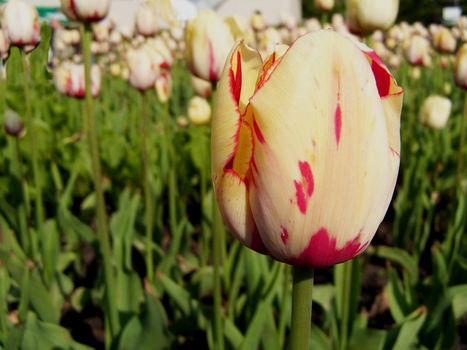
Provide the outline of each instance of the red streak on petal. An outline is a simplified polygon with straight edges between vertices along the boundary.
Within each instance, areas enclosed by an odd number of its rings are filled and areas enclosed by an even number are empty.
[[[376,83],[380,97],[384,97],[390,94],[391,77],[389,72],[384,68],[385,67],[380,65],[375,61],[373,61],[371,66],[373,73],[375,77]]]
[[[281,239],[284,244],[287,244],[289,236],[288,230],[285,227],[281,226]]]
[[[209,60],[209,80],[212,82],[214,82],[218,80],[218,78],[219,78],[214,66],[215,65],[215,61],[214,52],[212,44],[210,40],[208,40]]]
[[[335,126],[335,133],[336,141],[337,145],[339,145],[341,133],[342,121],[342,113],[340,103],[338,103],[337,107],[336,107],[334,120]]]
[[[325,228],[320,228],[311,238],[308,245],[297,258],[294,258],[289,261],[290,264],[311,267],[326,267],[349,260],[356,256],[365,249],[368,243],[361,244],[359,241],[361,235],[357,235],[353,240],[349,241],[340,249],[336,249],[336,238],[330,236],[328,232]]]
[[[314,181],[310,165],[306,162],[299,162],[299,167],[304,181],[306,185],[306,193],[310,198],[312,194],[314,189]]]
[[[237,61],[236,71],[234,75],[234,73],[232,69],[231,68],[229,72],[230,82],[230,88],[232,96],[234,99],[237,105],[239,104],[240,96],[241,96],[242,76],[241,56],[239,51],[237,51],[237,57],[236,55]]]
[[[400,157],[399,151],[398,153],[395,149],[394,149],[391,147],[390,148],[391,153],[397,157],[401,158]]]
[[[302,214],[305,214],[307,207],[307,201],[306,201],[304,193],[302,184],[300,182],[296,181],[294,181],[295,186],[296,190],[296,194],[297,204]]]
[[[314,189],[314,181],[311,169],[309,163],[299,161],[299,168],[301,173],[301,177],[300,181],[294,180],[294,183],[296,191],[296,195],[297,205],[301,213],[305,214],[307,209],[308,203],[313,193]]]
[[[265,143],[265,139],[263,134],[260,129],[255,119],[253,117],[253,128],[255,132],[257,138],[260,143],[263,144]]]

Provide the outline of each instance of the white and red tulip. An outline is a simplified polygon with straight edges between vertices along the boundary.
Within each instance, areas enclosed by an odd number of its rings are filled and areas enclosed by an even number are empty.
[[[313,267],[328,266],[351,259],[363,251],[370,242],[385,214],[394,191],[399,165],[400,141],[400,120],[403,92],[380,59],[366,47],[362,48],[350,40],[332,31],[320,31],[302,36],[281,56],[274,53],[264,63],[259,54],[242,43],[236,45],[229,56],[219,84],[212,126],[212,177],[218,202],[225,222],[235,237],[248,247],[271,256],[275,259],[292,264]]]

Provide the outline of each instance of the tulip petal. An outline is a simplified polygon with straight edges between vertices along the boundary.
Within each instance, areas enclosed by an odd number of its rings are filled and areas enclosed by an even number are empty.
[[[255,133],[254,158],[257,169],[254,173],[255,186],[250,187],[250,203],[257,227],[267,250],[276,259],[289,262],[299,258],[313,266],[323,266],[343,261],[360,252],[372,238],[387,209],[397,176],[390,151],[386,118],[386,107],[382,102],[372,68],[365,56],[350,40],[330,31],[320,31],[303,36],[293,44],[275,68],[268,79],[250,100],[256,124],[265,142],[260,142]],[[327,242],[328,251],[320,258],[302,258],[321,248],[317,242]],[[326,231],[326,239],[315,236]],[[286,231],[288,239],[283,240]]]
[[[253,155],[253,137],[251,108],[247,108],[249,99],[255,90],[256,82],[262,66],[262,62],[258,52],[249,49],[241,42],[230,52],[222,78],[219,83],[217,100],[212,127],[212,175],[217,197],[223,217],[233,234],[244,244],[255,250],[263,252],[264,248],[258,234],[249,203],[250,171]]]

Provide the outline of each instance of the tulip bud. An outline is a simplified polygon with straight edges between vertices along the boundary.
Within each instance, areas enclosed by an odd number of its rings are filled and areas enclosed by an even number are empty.
[[[456,40],[453,36],[450,30],[444,27],[441,27],[435,34],[433,37],[433,44],[437,50],[443,53],[453,53],[455,50],[457,45]]]
[[[157,23],[156,14],[147,5],[143,4],[137,9],[135,16],[135,26],[136,32],[144,36],[152,36],[156,34],[157,30]]]
[[[312,267],[324,267],[348,260],[361,253],[370,242],[385,214],[395,187],[399,164],[400,140],[400,120],[403,92],[380,59],[364,45],[357,46],[353,41],[332,31],[320,31],[302,36],[279,58],[274,54],[263,62],[257,52],[240,43],[235,46],[228,57],[217,91],[217,98],[212,127],[212,177],[216,195],[223,218],[235,237],[250,248],[291,264]]]
[[[267,28],[266,22],[264,17],[260,11],[256,11],[252,16],[250,20],[251,23],[251,27],[256,31],[261,31]]]
[[[457,53],[454,68],[454,76],[456,84],[460,87],[464,89],[467,89],[467,44],[463,44]]]
[[[204,125],[210,122],[211,118],[211,109],[210,105],[206,99],[198,96],[195,96],[190,99],[188,106],[188,117],[190,121],[193,125]]]
[[[15,137],[19,137],[23,136],[24,126],[20,117],[15,111],[10,110],[6,110],[5,114],[4,127],[6,133],[11,136]]]
[[[331,11],[334,6],[334,0],[315,0],[314,3],[316,8],[320,10],[321,11]]]
[[[70,62],[64,62],[54,69],[54,80],[57,90],[64,95],[77,98],[85,98],[85,78],[84,65]],[[101,79],[101,75],[100,68],[94,64],[91,68],[91,93],[93,97],[97,97],[100,93]]]
[[[154,87],[157,78],[159,74],[159,66],[155,63],[151,57],[150,50],[146,47],[135,50],[128,51],[127,58],[129,69],[129,81],[132,86],[139,90],[143,91]]]
[[[11,45],[20,47],[35,46],[40,42],[40,28],[38,12],[34,6],[21,1],[9,1],[5,6],[3,13],[2,20],[3,29],[11,44]]]
[[[426,66],[427,58],[429,55],[429,51],[430,45],[428,40],[418,35],[414,35],[416,36],[411,37],[410,41],[408,45],[405,50],[405,56],[410,64],[415,65],[422,65]]]
[[[234,45],[234,40],[229,28],[222,19],[217,16],[215,12],[209,10],[200,12],[198,16],[193,20],[188,22],[186,34],[187,53],[188,65],[193,74],[203,79],[214,82],[219,79],[223,65],[230,49]]]
[[[212,83],[208,81],[199,78],[193,75],[190,75],[190,79],[191,83],[193,89],[196,94],[202,97],[207,98],[211,96],[212,90]]]
[[[425,125],[434,129],[439,129],[443,128],[446,124],[449,118],[451,111],[452,104],[450,100],[442,96],[436,95],[430,96],[424,101],[420,110],[419,117],[421,123]]]
[[[398,13],[399,5],[399,0],[347,0],[346,4],[347,18],[348,24],[351,31],[357,33],[365,33],[373,31],[377,29],[386,30],[395,22]]]
[[[163,71],[157,78],[155,83],[156,93],[160,102],[164,103],[168,102],[169,99],[171,94],[172,84],[172,80],[170,72],[166,71]]]
[[[110,0],[61,0],[61,7],[63,12],[69,19],[73,21],[88,22],[96,22],[100,21],[106,17],[109,11],[110,5]]]

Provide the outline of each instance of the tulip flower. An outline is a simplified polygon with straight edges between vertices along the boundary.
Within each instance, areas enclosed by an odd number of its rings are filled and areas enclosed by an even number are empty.
[[[106,17],[109,11],[110,5],[110,0],[61,0],[61,7],[63,12],[69,19],[73,21],[88,22],[96,22],[100,21]]]
[[[441,27],[435,34],[433,37],[433,44],[437,50],[443,53],[453,53],[456,49],[457,43],[450,30],[445,27]]]
[[[377,29],[386,30],[395,22],[398,13],[399,5],[399,0],[347,0],[346,4],[347,18],[349,28],[352,32],[359,33],[364,33],[373,31]]]
[[[4,127],[6,134],[15,137],[22,137],[24,134],[24,125],[19,115],[14,111],[7,109],[5,113]]]
[[[193,20],[188,22],[186,34],[187,52],[188,65],[193,74],[203,79],[214,82],[219,79],[224,63],[230,49],[234,45],[234,40],[227,24],[212,11],[208,10],[200,12],[198,16]]]
[[[273,53],[264,63],[257,52],[240,43],[231,51],[219,83],[212,127],[212,177],[219,206],[225,222],[234,236],[250,248],[290,264],[311,267],[328,266],[348,260],[361,253],[370,242],[386,212],[395,186],[399,164],[400,142],[400,120],[403,92],[382,62],[370,49],[332,31],[319,31],[302,36],[282,55]]]
[[[57,90],[64,95],[77,98],[85,98],[85,80],[84,65],[70,62],[64,62],[54,70],[54,80]],[[93,97],[97,97],[100,93],[101,79],[101,75],[100,68],[96,65],[91,66],[91,92]]]
[[[157,78],[159,74],[159,65],[152,60],[151,54],[149,49],[144,47],[139,49],[130,51],[128,53],[127,58],[129,69],[129,81],[132,86],[139,90],[143,91],[154,87]]]
[[[165,70],[158,76],[155,83],[156,93],[160,102],[162,103],[166,103],[169,99],[171,94],[172,84],[172,80],[171,75],[169,71]]]
[[[250,21],[251,23],[251,27],[256,31],[261,31],[267,28],[266,22],[264,17],[260,11],[255,11],[251,17]]]
[[[38,12],[34,6],[21,1],[9,1],[5,6],[3,12],[2,25],[6,35],[12,46],[24,47],[31,46],[36,46],[40,40],[40,28]]]
[[[198,96],[193,96],[190,100],[188,104],[188,117],[191,123],[195,125],[204,125],[210,122],[211,118],[211,109],[210,105],[206,99]]]
[[[157,22],[156,15],[147,5],[143,4],[137,9],[135,16],[135,28],[137,33],[146,36],[152,36],[156,34],[157,30]]]
[[[191,83],[193,89],[196,94],[202,97],[207,98],[212,95],[212,86],[211,82],[201,79],[193,75],[190,75],[190,79]]]
[[[315,7],[321,11],[331,11],[334,6],[334,0],[315,0],[314,3]]]
[[[419,115],[419,119],[421,123],[431,128],[436,129],[442,129],[446,124],[449,118],[451,112],[452,102],[447,98],[442,96],[436,95],[432,95],[427,98],[423,103]]]
[[[456,84],[460,87],[464,89],[467,89],[467,44],[463,44],[457,53],[454,68],[454,76]]]
[[[411,65],[421,65],[426,66],[431,60],[429,53],[430,45],[427,39],[418,35],[411,36],[411,38],[408,45],[405,49],[404,53],[406,58]]]

